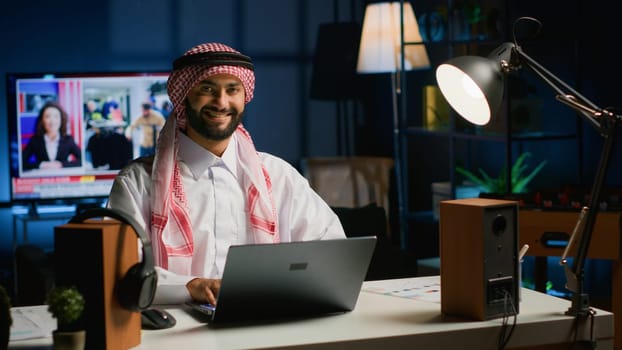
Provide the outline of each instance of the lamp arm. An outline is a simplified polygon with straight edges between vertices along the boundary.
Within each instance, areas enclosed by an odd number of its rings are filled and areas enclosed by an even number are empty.
[[[581,237],[577,250],[576,257],[571,270],[567,274],[574,274],[574,278],[576,282],[576,289],[572,299],[572,303],[567,312],[568,315],[581,316],[586,316],[589,312],[589,299],[587,295],[584,291],[584,267],[593,233],[597,215],[599,210],[601,193],[609,166],[615,139],[616,128],[620,120],[619,115],[614,118],[610,119],[611,123],[607,122],[603,124],[606,131],[603,135],[605,139],[602,150],[594,182],[591,190],[588,211],[586,215]]]
[[[591,239],[600,205],[600,199],[603,187],[608,170],[615,139],[616,129],[622,118],[619,112],[608,109],[602,109],[589,100],[553,74],[529,56],[519,46],[514,46],[513,53],[517,55],[520,62],[526,65],[546,82],[552,88],[557,92],[557,100],[572,108],[588,120],[592,126],[596,128],[603,138],[604,142],[594,182],[591,189],[589,203],[584,217],[580,216],[577,226],[582,225],[580,238],[575,259],[571,269],[566,270],[567,279],[573,292],[572,303],[566,314],[576,316],[587,316],[590,312],[588,295],[584,291],[584,268]]]

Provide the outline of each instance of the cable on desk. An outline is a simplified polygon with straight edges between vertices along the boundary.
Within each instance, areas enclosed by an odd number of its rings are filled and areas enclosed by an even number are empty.
[[[504,315],[502,320],[502,324],[501,331],[499,337],[498,350],[504,350],[512,335],[516,325],[517,319],[517,314],[516,310],[511,293],[508,290],[504,289]],[[510,315],[514,316],[512,325],[508,330],[508,323]]]

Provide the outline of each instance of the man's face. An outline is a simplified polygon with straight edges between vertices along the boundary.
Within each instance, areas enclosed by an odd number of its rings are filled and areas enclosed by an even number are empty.
[[[241,121],[244,106],[245,92],[242,84],[240,80],[234,76],[226,74],[218,74],[200,82],[191,89],[186,100],[186,111],[188,126],[207,139],[217,141],[226,139],[232,135]]]

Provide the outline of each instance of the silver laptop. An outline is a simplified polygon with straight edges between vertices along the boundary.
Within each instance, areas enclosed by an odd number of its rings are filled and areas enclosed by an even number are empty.
[[[221,324],[242,323],[263,320],[275,320],[287,318],[297,318],[346,312],[354,309],[375,248],[376,237],[371,236],[332,240],[321,240],[285,243],[231,246],[228,253],[217,303],[217,307],[208,304],[188,303],[193,309],[207,315],[209,324]]]

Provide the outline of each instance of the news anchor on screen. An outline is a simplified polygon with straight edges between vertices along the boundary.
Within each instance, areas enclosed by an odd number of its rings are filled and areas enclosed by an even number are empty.
[[[68,119],[66,111],[56,102],[47,102],[40,110],[36,121],[34,134],[29,141],[22,154],[22,166],[24,171],[35,169],[58,169],[68,167],[80,167],[82,163],[81,159],[82,155],[79,147],[75,142],[72,136],[67,134],[67,121]]]

